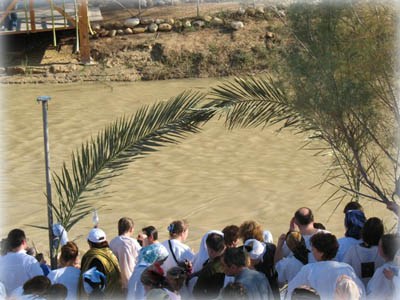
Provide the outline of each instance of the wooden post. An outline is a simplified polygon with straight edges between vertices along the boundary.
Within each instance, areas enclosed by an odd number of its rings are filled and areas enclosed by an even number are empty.
[[[79,49],[81,61],[82,64],[89,64],[90,62],[90,54],[89,35],[88,12],[88,7],[87,0],[79,0],[79,37],[80,45]]]
[[[34,0],[30,0],[29,3],[30,18],[31,30],[31,31],[35,31],[36,29],[35,15],[34,6]]]

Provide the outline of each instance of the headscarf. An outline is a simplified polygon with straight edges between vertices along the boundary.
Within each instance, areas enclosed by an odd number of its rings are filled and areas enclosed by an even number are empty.
[[[361,237],[361,230],[366,222],[366,218],[364,214],[361,210],[349,210],[345,215],[345,223],[346,231],[345,236],[347,237],[351,237],[356,239],[360,239]]]
[[[209,231],[203,236],[201,241],[200,244],[198,253],[195,256],[193,262],[193,272],[197,272],[203,268],[203,265],[205,261],[209,258],[208,253],[206,242],[207,238],[212,233],[220,234],[218,235],[224,236],[224,234],[220,231],[216,230],[212,230],[210,231]]]
[[[157,262],[165,260],[168,256],[168,251],[163,245],[159,243],[156,243],[145,247],[140,250],[138,260],[138,264],[150,265],[154,263],[155,262]]]
[[[255,239],[249,239],[245,241],[244,246],[248,253],[250,258],[253,260],[258,260],[262,258],[264,254],[266,249],[263,243]]]
[[[267,230],[263,231],[263,239],[265,243],[273,243],[273,237],[271,232]]]

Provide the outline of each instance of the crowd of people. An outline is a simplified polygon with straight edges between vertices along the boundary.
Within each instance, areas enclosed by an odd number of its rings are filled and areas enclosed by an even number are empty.
[[[10,231],[0,257],[0,299],[24,300],[29,299],[149,299],[250,299],[333,299],[337,300],[358,299],[400,299],[400,233],[387,233],[380,218],[365,216],[362,206],[357,202],[349,202],[344,209],[344,236],[339,239],[320,223],[316,223],[311,209],[304,207],[298,209],[290,222],[288,231],[280,235],[275,245],[270,231],[264,231],[258,223],[252,220],[236,225],[229,225],[221,230],[211,230],[203,236],[197,254],[185,243],[190,230],[186,220],[174,220],[168,227],[169,239],[159,243],[157,229],[153,226],[143,227],[136,236],[133,219],[125,217],[118,220],[118,236],[108,241],[106,233],[98,227],[93,228],[86,237],[90,249],[80,258],[78,246],[73,242],[64,240],[58,259],[58,268],[51,270],[42,256],[30,252],[24,230],[16,229]],[[391,209],[398,210],[398,206]]]

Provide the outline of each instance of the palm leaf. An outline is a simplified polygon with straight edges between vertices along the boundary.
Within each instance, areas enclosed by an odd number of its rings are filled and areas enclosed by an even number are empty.
[[[196,92],[184,92],[168,101],[155,104],[151,106],[145,106],[140,109],[131,117],[123,117],[106,127],[94,138],[84,144],[72,154],[72,162],[70,168],[64,163],[60,173],[53,173],[53,180],[58,200],[53,206],[53,210],[58,222],[62,224],[67,231],[75,224],[92,211],[91,201],[93,193],[98,191],[107,185],[105,181],[119,175],[133,161],[159,149],[167,144],[176,143],[190,133],[195,133],[199,131],[198,124],[206,119],[206,115],[199,107],[200,102],[204,99],[204,95]]]

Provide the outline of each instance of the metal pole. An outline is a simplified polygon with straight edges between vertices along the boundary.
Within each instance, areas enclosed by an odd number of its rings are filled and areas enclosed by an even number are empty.
[[[47,116],[48,102],[52,98],[49,96],[39,96],[37,99],[38,103],[41,102],[42,104],[43,128],[44,144],[45,164],[46,186],[47,208],[48,216],[48,220],[49,242],[50,252],[51,268],[54,269],[57,267],[57,263],[56,258],[54,254],[53,239],[54,238],[52,230],[53,221],[52,206],[51,178],[50,173],[49,151],[48,128],[48,121]]]

